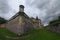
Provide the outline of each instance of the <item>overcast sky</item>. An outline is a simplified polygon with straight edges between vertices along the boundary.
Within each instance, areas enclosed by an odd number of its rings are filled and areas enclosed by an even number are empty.
[[[6,19],[9,19],[10,18],[17,13],[19,9],[19,5],[21,5],[21,4],[25,6],[25,12],[28,16],[29,14],[29,17],[34,17],[34,19],[37,15],[39,18],[40,19],[41,19],[43,24],[46,25],[51,21],[55,19],[57,19],[58,16],[60,16],[60,0],[0,0],[0,16]]]

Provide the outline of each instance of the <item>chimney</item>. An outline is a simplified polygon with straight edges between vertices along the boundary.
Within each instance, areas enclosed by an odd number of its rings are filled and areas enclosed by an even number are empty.
[[[22,12],[24,12],[24,6],[22,5],[19,6],[19,11]]]

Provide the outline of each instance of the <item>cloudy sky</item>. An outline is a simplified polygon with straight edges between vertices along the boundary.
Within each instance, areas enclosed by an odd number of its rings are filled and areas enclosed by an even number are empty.
[[[28,16],[29,14],[29,17],[34,17],[35,19],[37,15],[39,18],[40,19],[41,19],[43,24],[46,25],[51,21],[57,19],[58,16],[60,16],[60,0],[0,0],[0,16],[6,19],[9,19],[10,18],[17,13],[19,9],[19,5],[21,5],[21,4],[25,6],[25,12]]]

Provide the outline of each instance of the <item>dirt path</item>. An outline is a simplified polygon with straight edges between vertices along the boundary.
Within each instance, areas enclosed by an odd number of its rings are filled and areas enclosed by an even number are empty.
[[[33,35],[24,35],[26,36],[19,37],[15,37],[5,36],[6,38],[11,39],[21,39],[31,37]]]

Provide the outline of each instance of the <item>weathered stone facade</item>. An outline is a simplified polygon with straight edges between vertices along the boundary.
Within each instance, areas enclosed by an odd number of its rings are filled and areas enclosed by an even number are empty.
[[[42,28],[42,24],[40,19],[38,19],[32,18],[32,22],[34,26],[35,29],[39,29]]]
[[[33,29],[33,25],[32,22],[28,19],[23,17],[23,16],[19,16],[14,19],[8,22],[7,23],[6,28],[11,31],[17,34],[21,34],[26,32],[32,29]]]
[[[19,16],[21,15],[18,16],[14,19],[9,21],[6,23],[0,25],[0,27],[5,28],[6,28],[11,31],[17,34],[19,34],[19,35],[29,31],[35,28],[36,29],[38,29],[42,27],[41,24],[41,20],[38,19],[38,20],[30,18],[26,18],[23,16]],[[12,19],[14,16],[11,18]]]
[[[50,26],[50,25],[46,27],[47,29],[52,31],[55,32],[60,33],[60,24],[54,26]]]
[[[0,28],[5,28],[6,27],[6,23],[2,24],[0,24]]]

